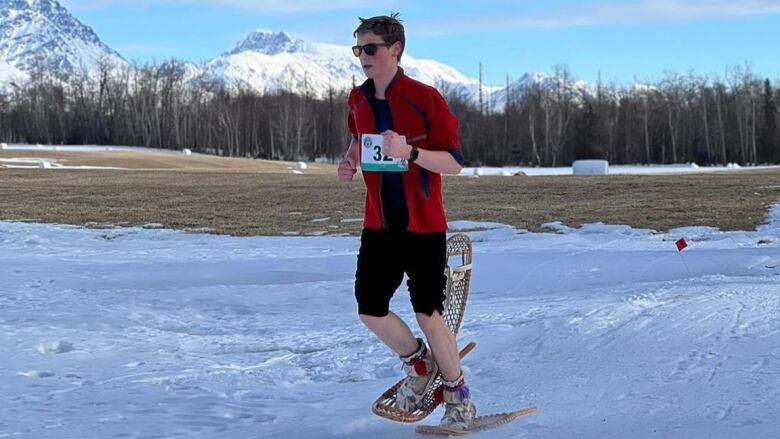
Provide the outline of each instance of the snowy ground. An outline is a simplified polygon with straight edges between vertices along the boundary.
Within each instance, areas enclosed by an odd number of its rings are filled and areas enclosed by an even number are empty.
[[[51,438],[414,438],[413,426],[376,419],[369,410],[372,401],[402,374],[397,360],[358,323],[352,293],[357,237],[271,237],[239,238],[141,228],[100,230],[0,221],[0,437]],[[780,206],[776,206],[769,223],[756,232],[722,232],[707,228],[678,229],[667,234],[598,224],[575,229],[550,225],[560,233],[534,234],[496,225],[453,222],[452,229],[490,228],[468,232],[475,244],[475,267],[470,303],[459,340],[479,342],[465,364],[479,411],[487,413],[537,404],[540,413],[478,437],[588,438],[777,438],[780,424]],[[405,318],[411,317],[407,294],[402,288],[392,306]],[[673,242],[684,235],[691,246],[679,255]]]
[[[758,166],[742,167],[737,164],[731,163],[727,166],[699,166],[694,163],[681,164],[655,165],[646,166],[640,165],[609,165],[607,173],[611,175],[636,175],[669,174],[709,173],[726,171],[731,172],[749,170],[778,170],[780,166]],[[471,177],[480,176],[513,176],[517,175],[538,176],[572,175],[572,166],[566,167],[490,167],[464,168],[459,175]]]
[[[75,152],[82,152],[86,153],[91,152],[155,152],[178,154],[181,152],[168,149],[162,149],[133,146],[117,146],[95,145],[53,145],[31,144],[15,144],[5,144],[4,150],[13,151],[52,151]]]

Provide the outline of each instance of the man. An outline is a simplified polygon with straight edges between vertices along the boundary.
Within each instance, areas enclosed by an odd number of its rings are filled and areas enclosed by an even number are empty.
[[[391,158],[407,160],[408,170],[404,172],[362,172],[367,190],[363,229],[357,265],[355,292],[360,320],[401,358],[407,377],[398,392],[397,408],[410,412],[421,404],[423,395],[440,370],[445,383],[445,413],[441,424],[453,428],[466,429],[475,416],[476,410],[462,372],[455,338],[442,317],[445,287],[446,243],[447,222],[444,209],[440,174],[458,174],[463,163],[458,132],[458,122],[438,91],[405,75],[399,64],[405,45],[404,29],[396,15],[360,19],[360,24],[354,32],[357,42],[353,49],[368,79],[350,92],[348,124],[353,137],[345,157],[339,165],[338,174],[341,181],[351,181],[361,160],[361,136],[368,134],[382,134],[382,153]],[[418,323],[429,343],[430,350],[397,315],[389,311],[390,299],[402,281],[405,272],[409,278],[407,284]]]

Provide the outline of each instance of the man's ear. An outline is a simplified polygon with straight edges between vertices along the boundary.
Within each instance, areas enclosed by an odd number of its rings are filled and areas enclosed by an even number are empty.
[[[391,47],[392,55],[397,59],[398,59],[400,54],[402,51],[403,47],[401,42],[400,41],[396,41]]]

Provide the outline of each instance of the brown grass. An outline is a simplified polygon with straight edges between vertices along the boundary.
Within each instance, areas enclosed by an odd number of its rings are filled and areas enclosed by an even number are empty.
[[[195,156],[174,156],[127,153],[90,153],[34,152],[49,157],[56,155],[72,163],[129,168],[121,171],[107,170],[0,169],[0,220],[30,220],[54,223],[140,225],[154,222],[175,229],[208,229],[216,233],[239,235],[277,235],[285,232],[310,233],[358,233],[362,223],[342,220],[362,217],[364,188],[359,176],[350,185],[338,182],[332,165],[311,165],[304,175],[290,175],[288,163]],[[663,231],[680,226],[707,225],[726,230],[752,230],[765,221],[768,207],[780,199],[780,170],[684,175],[583,177],[445,177],[445,192],[449,218],[500,222],[535,231],[544,223],[559,220],[571,226],[601,221]],[[30,151],[1,151],[0,157],[33,157]]]

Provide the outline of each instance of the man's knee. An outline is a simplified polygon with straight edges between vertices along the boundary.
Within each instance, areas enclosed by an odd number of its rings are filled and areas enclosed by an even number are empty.
[[[361,313],[360,312],[359,317],[362,323],[367,327],[372,330],[379,329],[383,327],[387,321],[389,315],[379,316],[367,314]]]
[[[446,325],[440,313],[435,309],[430,315],[423,313],[416,313],[417,322],[422,331],[426,334],[439,330],[442,326],[446,326]]]

